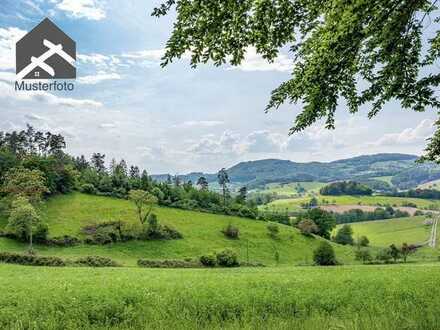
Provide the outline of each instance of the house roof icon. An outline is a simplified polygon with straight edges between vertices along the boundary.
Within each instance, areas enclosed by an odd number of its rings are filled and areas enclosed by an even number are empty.
[[[16,43],[16,73],[18,79],[72,79],[76,78],[76,69],[74,65],[76,58],[76,43],[50,20],[46,18]]]

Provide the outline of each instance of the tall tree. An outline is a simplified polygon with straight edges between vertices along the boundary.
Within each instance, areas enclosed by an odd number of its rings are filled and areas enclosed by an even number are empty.
[[[226,205],[226,200],[228,192],[228,186],[227,186],[230,181],[228,174],[225,168],[223,168],[218,172],[217,176],[219,185],[222,187],[223,202],[224,208]]]
[[[203,176],[199,177],[199,178],[197,182],[197,186],[199,186],[201,190],[208,190],[209,186],[207,179]]]
[[[95,153],[93,153],[91,160],[91,162],[93,166],[99,174],[101,174],[105,173],[106,170],[105,165],[105,154]]]
[[[440,83],[440,74],[435,65],[440,56],[440,11],[436,10],[437,0],[311,0],[226,0],[222,1],[208,0],[167,0],[151,13],[158,17],[177,11],[172,33],[167,43],[162,67],[181,57],[188,51],[191,55],[191,66],[195,67],[201,63],[213,62],[217,66],[228,62],[232,65],[239,65],[245,58],[246,52],[251,46],[269,62],[275,60],[283,48],[289,47],[292,58],[292,77],[273,91],[266,110],[276,109],[284,103],[300,103],[304,109],[296,118],[290,133],[300,132],[320,119],[325,119],[326,127],[330,129],[335,128],[335,114],[338,103],[344,98],[350,113],[357,113],[362,106],[369,106],[368,118],[374,117],[388,101],[398,100],[402,108],[423,111],[431,107],[440,108],[440,103],[435,93]],[[424,159],[440,162],[440,121],[437,121],[437,130],[428,147]]]
[[[45,184],[45,178],[42,172],[38,170],[31,170],[24,168],[11,168],[5,175],[4,179],[4,183],[1,190],[15,197],[22,196],[28,199],[31,203],[35,205],[41,200],[43,193],[49,192]]]

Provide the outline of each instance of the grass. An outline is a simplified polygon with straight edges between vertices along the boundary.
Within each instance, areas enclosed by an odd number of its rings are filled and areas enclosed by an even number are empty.
[[[282,196],[300,196],[296,188],[299,185],[304,188],[306,193],[310,193],[313,192],[318,193],[320,188],[326,185],[326,183],[318,182],[294,182],[287,184],[268,184],[262,192],[269,193],[276,193]]]
[[[386,247],[392,244],[400,245],[405,242],[409,244],[422,243],[428,240],[431,232],[431,226],[424,225],[425,217],[422,216],[403,218],[375,221],[353,223],[349,225],[353,228],[353,237],[355,238],[359,236],[367,236],[370,242],[370,245],[377,247]],[[342,226],[343,225],[339,225],[338,228]]]
[[[435,180],[428,182],[425,183],[418,186],[417,188],[422,189],[427,189],[440,190],[440,178],[439,180]]]
[[[315,267],[290,267],[253,269],[173,270],[122,268],[99,269],[81,268],[42,268],[6,265],[0,265],[0,281],[5,289],[0,296],[0,329],[162,329],[172,327],[178,329],[292,329],[437,329],[440,322],[440,288],[438,284],[439,264],[422,265],[352,266],[327,268]]]
[[[347,195],[339,196],[323,196],[319,195],[317,198],[320,204],[327,202],[331,204],[344,205],[382,205],[403,206],[408,203],[416,204],[418,208],[427,209],[434,207],[439,209],[440,205],[440,200],[433,200],[414,198],[383,196],[378,195],[372,196],[351,196]],[[282,212],[289,211],[289,212],[301,210],[301,204],[309,201],[311,197],[307,195],[307,197],[298,198],[280,199],[272,202],[262,207],[262,209],[266,209],[274,211],[278,211]]]
[[[36,248],[40,254],[72,258],[88,255],[98,255],[112,258],[125,265],[134,266],[139,258],[162,259],[182,259],[188,257],[193,258],[228,247],[237,251],[241,260],[257,261],[269,265],[275,264],[275,250],[280,254],[280,264],[289,265],[312,262],[312,253],[321,239],[302,236],[295,228],[279,224],[280,232],[278,240],[269,237],[265,222],[242,218],[187,211],[170,208],[156,207],[155,212],[162,223],[171,225],[184,235],[184,239],[168,241],[134,241],[101,246],[82,245],[64,248],[40,246]],[[42,209],[42,218],[48,223],[50,236],[58,236],[66,234],[77,236],[81,236],[81,227],[88,224],[110,220],[121,220],[131,223],[138,223],[134,207],[131,202],[125,200],[74,193],[51,198]],[[0,250],[4,251],[19,252],[26,250],[26,245],[4,238],[0,238]],[[220,231],[230,223],[238,227],[240,231],[240,240],[227,239]],[[350,248],[334,245],[339,259],[345,263],[353,262],[353,253]],[[0,225],[6,223],[4,218]]]
[[[393,176],[381,176],[379,177],[373,177],[372,179],[378,180],[381,181],[388,183],[392,185],[391,179],[392,181]]]

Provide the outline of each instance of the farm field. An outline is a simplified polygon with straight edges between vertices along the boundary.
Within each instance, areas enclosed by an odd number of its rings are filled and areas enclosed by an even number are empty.
[[[416,188],[423,189],[427,189],[440,190],[440,180],[433,180],[420,185]]]
[[[384,196],[376,195],[378,196],[350,196],[346,195],[340,196],[324,196],[318,195],[317,197],[319,204],[354,205],[369,205],[374,206],[381,205],[404,206],[410,203],[417,205],[418,208],[425,209],[429,209],[433,207],[438,208],[440,207],[440,200],[431,200],[415,198]],[[269,210],[283,212],[287,211],[292,212],[301,210],[301,204],[308,202],[312,196],[307,196],[307,197],[283,199],[276,200],[268,204],[260,207],[264,210]]]
[[[299,263],[312,263],[312,251],[319,244],[320,238],[306,237],[302,235],[293,227],[279,224],[280,232],[278,240],[268,237],[267,222],[242,218],[181,210],[173,208],[156,207],[154,211],[158,216],[160,222],[172,226],[184,235],[184,239],[164,241],[134,241],[104,245],[80,245],[72,247],[57,247],[37,246],[39,254],[73,258],[88,255],[98,255],[112,258],[125,265],[134,266],[139,258],[158,259],[171,259],[196,258],[203,254],[210,253],[228,247],[234,249],[239,255],[240,260],[246,261],[248,256],[250,261],[257,261],[269,265],[275,264],[274,256],[276,251],[280,254],[279,264],[292,265]],[[67,195],[61,195],[50,199],[46,202],[42,211],[42,217],[49,226],[49,235],[53,237],[67,234],[82,237],[81,230],[82,226],[109,220],[122,220],[134,224],[138,222],[133,204],[127,200],[74,193]],[[5,238],[0,238],[0,250],[22,252],[26,250],[27,246]],[[345,263],[353,263],[353,253],[352,249],[334,244],[338,258]],[[240,231],[240,239],[236,240],[227,239],[220,231],[230,223],[238,227]],[[0,222],[0,228],[7,223],[4,217]]]
[[[276,193],[283,196],[300,196],[296,188],[300,187],[304,188],[305,193],[318,193],[320,188],[326,185],[326,183],[318,182],[294,182],[287,184],[270,184],[266,185],[265,189],[261,191],[268,193]]]
[[[412,265],[322,267],[297,267],[222,269],[171,270],[124,268],[93,269],[87,268],[45,268],[5,265],[0,265],[0,281],[7,289],[0,297],[0,328],[5,329],[161,329],[171,327],[181,329],[360,329],[436,329],[440,321],[440,287],[437,282],[440,264],[426,264],[422,266]]]
[[[371,246],[380,247],[386,247],[392,244],[400,245],[405,242],[409,244],[423,243],[428,240],[431,232],[431,227],[424,224],[426,220],[424,216],[418,216],[414,217],[372,221],[365,222],[349,223],[353,230],[353,238],[364,235],[368,237]],[[338,225],[337,228],[341,227],[343,225]]]

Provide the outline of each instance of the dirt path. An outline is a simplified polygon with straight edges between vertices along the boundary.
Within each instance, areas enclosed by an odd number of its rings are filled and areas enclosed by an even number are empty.
[[[431,233],[428,245],[433,248],[437,247],[436,246],[437,232],[438,218],[437,216],[434,220],[432,227]]]

